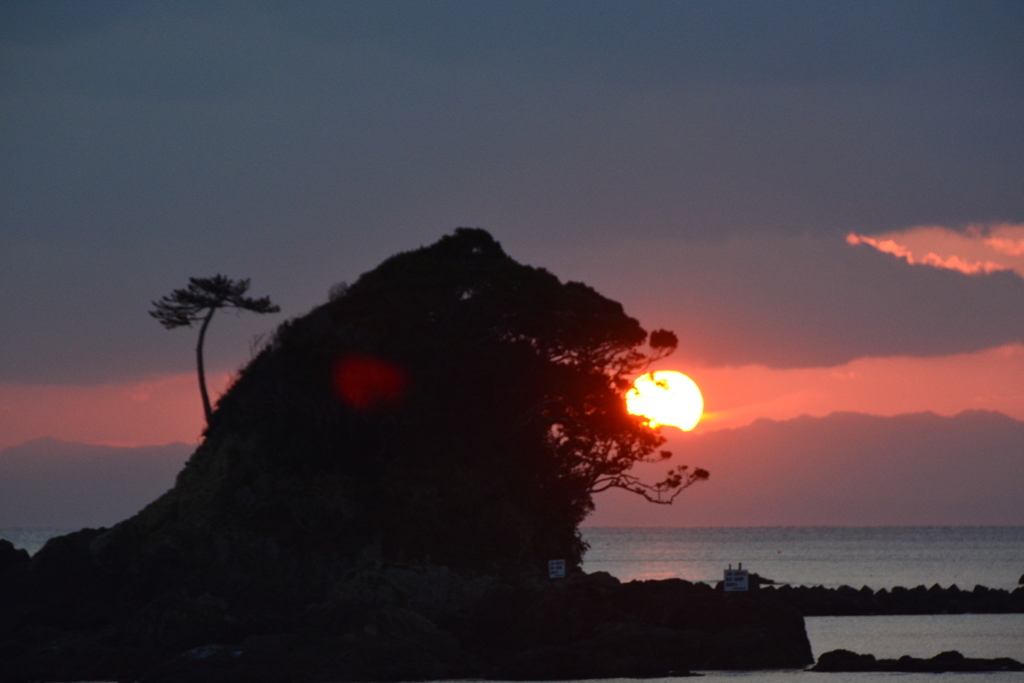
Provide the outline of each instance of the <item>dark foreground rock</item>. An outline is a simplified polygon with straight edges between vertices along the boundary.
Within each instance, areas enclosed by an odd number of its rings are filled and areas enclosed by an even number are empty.
[[[1012,591],[976,586],[970,591],[962,590],[955,585],[945,588],[936,584],[929,588],[920,586],[910,589],[901,587],[875,590],[865,587],[858,590],[848,586],[832,589],[822,587],[792,586],[769,587],[761,589],[776,593],[780,599],[791,605],[804,616],[852,616],[885,615],[1024,613],[1024,585]]]
[[[801,616],[771,594],[723,594],[706,585],[675,580],[623,583],[606,574],[576,574],[559,581],[525,578],[465,577],[440,567],[407,567],[375,563],[351,574],[320,600],[301,605],[266,606],[211,592],[199,594],[182,589],[139,605],[104,582],[100,572],[81,574],[77,595],[39,594],[43,584],[13,580],[6,581],[0,641],[1,681],[101,680],[186,681],[395,681],[477,677],[508,680],[571,679],[684,675],[695,669],[799,668],[813,661]],[[27,577],[49,568],[34,561],[19,570]],[[65,540],[63,560],[73,560],[73,548],[82,538]]]
[[[943,652],[929,659],[923,659],[906,656],[895,659],[877,659],[871,654],[859,654],[846,650],[840,649],[821,654],[816,665],[809,670],[817,672],[897,672],[916,673],[971,672],[1024,671],[1024,664],[1010,658],[998,658],[990,659],[968,658],[956,651]]]

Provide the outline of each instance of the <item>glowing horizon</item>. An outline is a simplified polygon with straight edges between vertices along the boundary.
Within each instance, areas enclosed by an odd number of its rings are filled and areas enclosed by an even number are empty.
[[[1024,421],[1024,389],[1018,378],[1024,375],[1024,344],[1011,344],[971,353],[932,357],[897,356],[859,359],[839,366],[780,369],[759,365],[687,368],[703,397],[705,412],[693,431],[699,433],[745,426],[760,418],[787,420],[804,415],[823,416],[839,410],[885,416],[928,411],[948,417],[967,410],[991,410]],[[195,373],[186,372],[97,385],[50,385],[0,384],[0,449],[44,437],[97,445],[138,446],[199,441],[204,426]],[[222,372],[210,374],[211,396],[219,396],[230,385],[231,373]]]

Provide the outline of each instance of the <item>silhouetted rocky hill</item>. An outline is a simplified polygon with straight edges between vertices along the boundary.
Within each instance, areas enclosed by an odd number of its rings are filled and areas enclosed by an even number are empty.
[[[616,304],[579,283],[561,283],[552,274],[515,263],[483,230],[461,230],[432,246],[394,257],[306,316],[287,322],[218,403],[207,432],[170,491],[111,529],[87,529],[51,540],[32,558],[0,543],[0,666],[9,680],[399,680],[455,677],[552,678],[672,674],[698,667],[757,668],[809,664],[810,651],[800,614],[772,596],[733,596],[682,582],[622,585],[608,576],[583,576],[575,569],[583,549],[577,526],[591,508],[590,490],[655,451],[661,440],[623,407],[621,377],[643,363],[646,332]],[[570,578],[550,581],[544,571],[549,559],[566,559]]]

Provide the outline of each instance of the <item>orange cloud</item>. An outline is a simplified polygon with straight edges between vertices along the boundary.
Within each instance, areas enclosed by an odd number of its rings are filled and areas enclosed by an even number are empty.
[[[989,237],[984,240],[985,244],[995,250],[1001,253],[1012,256],[1024,256],[1024,238],[1020,239],[1010,239],[994,237]]]
[[[958,271],[969,275],[988,274],[1000,271],[1012,271],[1024,277],[1024,225],[1008,224],[989,226],[972,225],[961,231],[938,226],[916,226],[906,230],[872,236],[849,233],[845,239],[849,245],[866,244],[880,251],[905,260],[912,265],[917,264]]]

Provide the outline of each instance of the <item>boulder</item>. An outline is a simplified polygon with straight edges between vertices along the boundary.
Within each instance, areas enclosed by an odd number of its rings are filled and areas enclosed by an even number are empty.
[[[819,672],[868,672],[877,670],[878,662],[874,656],[869,654],[860,654],[844,649],[838,649],[821,654],[816,664],[809,670]]]
[[[810,671],[821,672],[893,672],[916,673],[972,672],[1024,671],[1024,664],[1011,658],[968,658],[956,651],[945,651],[927,660],[904,655],[897,659],[876,659],[873,655],[856,653],[841,649],[823,653],[816,664]]]

